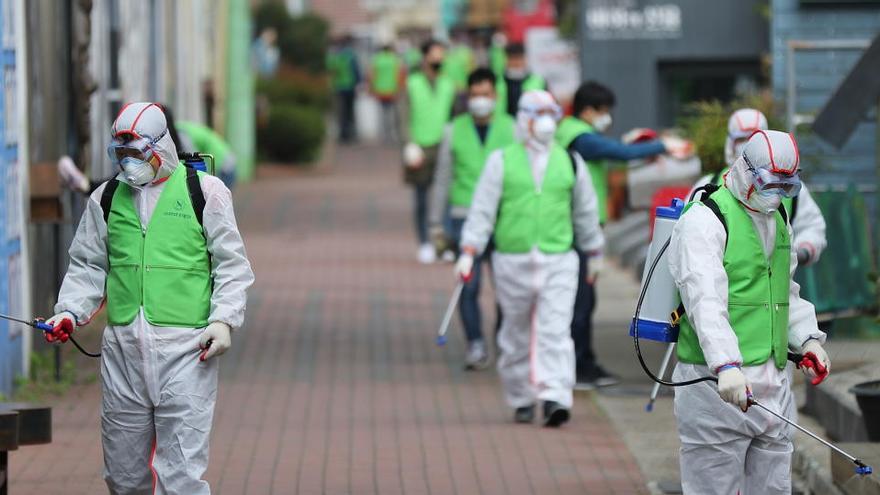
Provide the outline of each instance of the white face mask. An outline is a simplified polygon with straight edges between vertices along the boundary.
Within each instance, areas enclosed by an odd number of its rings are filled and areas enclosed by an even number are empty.
[[[508,68],[505,70],[505,74],[509,79],[516,80],[524,79],[528,74],[527,69],[523,68]]]
[[[473,97],[468,100],[468,110],[474,117],[482,119],[490,116],[493,112],[495,108],[495,99],[483,96]]]
[[[557,127],[555,119],[551,116],[547,115],[542,115],[533,121],[533,128],[532,132],[535,139],[542,144],[548,144],[553,140]]]
[[[131,157],[121,159],[120,164],[123,170],[123,175],[125,179],[130,185],[143,186],[152,181],[155,177],[156,173],[151,164],[148,162]]]
[[[607,113],[603,113],[594,119],[593,126],[595,130],[601,133],[605,132],[611,127],[612,123],[612,119],[611,115]]]
[[[771,214],[777,210],[781,203],[783,197],[778,194],[760,194],[754,191],[748,201],[750,207],[764,214]]]

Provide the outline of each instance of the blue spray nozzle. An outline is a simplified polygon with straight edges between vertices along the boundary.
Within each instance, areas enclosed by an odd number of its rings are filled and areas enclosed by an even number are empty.
[[[650,412],[649,413],[653,411],[653,406],[654,404],[652,400],[651,402],[647,403],[645,407],[646,412]]]
[[[439,346],[443,346],[446,344],[447,340],[445,336],[441,335],[438,335],[436,339],[436,344]]]
[[[51,332],[54,328],[50,325],[49,325],[43,321],[34,321],[34,327],[38,329],[42,330],[46,332]]]
[[[873,469],[871,466],[865,465],[859,465],[856,469],[856,474],[861,476],[865,476],[873,474]]]

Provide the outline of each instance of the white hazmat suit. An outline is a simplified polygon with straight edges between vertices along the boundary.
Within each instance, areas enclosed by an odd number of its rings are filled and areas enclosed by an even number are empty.
[[[555,402],[565,408],[571,408],[575,376],[573,343],[569,331],[577,286],[578,258],[574,251],[557,254],[545,254],[536,247],[524,254],[492,253],[492,262],[498,300],[503,316],[498,341],[500,355],[497,365],[507,403],[515,409],[530,406],[538,400]],[[478,255],[483,252],[494,229],[503,189],[504,165],[501,150],[490,155],[475,191],[472,205],[463,229],[461,244],[466,251],[469,247]],[[551,95],[543,91],[528,91],[520,99],[516,135],[525,145],[535,184],[543,183],[552,144],[553,129],[544,129],[541,140],[534,135],[535,111],[545,108],[558,108]],[[585,252],[600,252],[605,240],[599,226],[596,194],[582,160],[575,154],[576,178],[572,196],[575,243]]]
[[[684,494],[789,494],[791,490],[790,470],[792,449],[792,428],[757,407],[744,413],[736,406],[722,400],[714,384],[703,382],[696,385],[675,388],[675,411],[681,443],[681,475]],[[728,239],[724,226],[710,209],[701,203],[695,203],[681,218],[674,228],[668,251],[670,270],[696,333],[708,366],[678,363],[672,377],[677,382],[711,375],[729,363],[743,363],[738,339],[733,329],[738,322],[728,320],[728,276],[723,265],[726,244],[736,243],[738,239]],[[775,215],[755,211],[767,208],[766,200],[752,190],[752,177],[744,159],[740,156],[725,179],[725,185],[745,207],[764,250],[754,255],[770,258],[773,252],[777,227]],[[741,372],[755,397],[769,408],[794,419],[795,409],[791,386],[791,366],[779,371],[772,358],[762,365],[741,367]],[[825,334],[819,331],[813,305],[799,297],[799,285],[792,280],[790,284],[788,342],[790,348],[801,352],[808,341],[824,343]],[[796,148],[781,146],[773,150],[776,163],[797,163]],[[798,263],[792,251],[789,276],[793,275]],[[757,142],[765,143],[761,136],[756,136]]]
[[[102,417],[102,438],[105,467],[104,477],[111,493],[208,494],[209,486],[201,477],[208,465],[208,445],[217,390],[218,359],[199,360],[202,328],[157,327],[147,322],[142,306],[134,321],[126,326],[106,326],[101,347]],[[224,323],[234,330],[243,324],[247,290],[254,278],[234,216],[231,194],[219,179],[204,175],[201,184],[205,200],[203,226],[211,261],[213,288],[210,304],[209,326]],[[98,310],[105,296],[105,282],[109,268],[106,224],[100,202],[106,184],[99,187],[90,197],[70,249],[70,266],[64,279],[55,309],[57,313],[70,312],[81,324]],[[179,165],[176,148],[168,133],[152,146],[162,162],[154,181],[143,187],[132,186],[132,200],[144,229],[149,223],[167,179]],[[166,127],[164,114],[158,106],[146,103],[133,103],[122,109],[113,129],[132,129],[140,136],[159,136]]]

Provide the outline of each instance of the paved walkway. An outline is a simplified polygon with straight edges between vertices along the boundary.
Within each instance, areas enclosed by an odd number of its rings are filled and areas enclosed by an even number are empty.
[[[258,281],[250,296],[247,328],[236,334],[232,350],[222,358],[220,395],[214,425],[211,466],[206,475],[216,494],[528,494],[645,494],[645,484],[633,458],[590,395],[577,397],[572,422],[559,431],[512,424],[494,372],[468,373],[461,370],[462,346],[457,327],[447,349],[436,348],[432,340],[452,285],[451,265],[420,266],[415,263],[408,190],[401,185],[396,151],[361,146],[340,150],[332,174],[280,174],[241,188],[236,195],[238,217]],[[49,446],[28,447],[12,454],[12,494],[103,493],[99,436],[99,385],[78,386],[55,404],[55,441]]]

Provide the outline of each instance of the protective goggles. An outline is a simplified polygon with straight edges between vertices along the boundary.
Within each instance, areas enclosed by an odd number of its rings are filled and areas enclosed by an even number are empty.
[[[774,172],[765,168],[756,168],[751,165],[745,156],[749,171],[752,173],[755,190],[760,194],[767,195],[775,194],[790,198],[798,195],[802,186],[797,169],[791,173],[785,172]]]
[[[541,116],[548,115],[552,117],[556,121],[560,121],[563,115],[561,107],[558,105],[555,104],[551,105],[544,105],[537,107],[520,107],[519,110],[524,112],[530,119],[535,119]]]
[[[154,138],[146,136],[142,136],[132,133],[122,133],[113,138],[108,148],[108,155],[112,163],[119,165],[124,158],[133,158],[144,161],[150,161],[153,156],[157,156],[155,151],[154,146],[167,132],[167,130],[161,133],[158,137]]]

